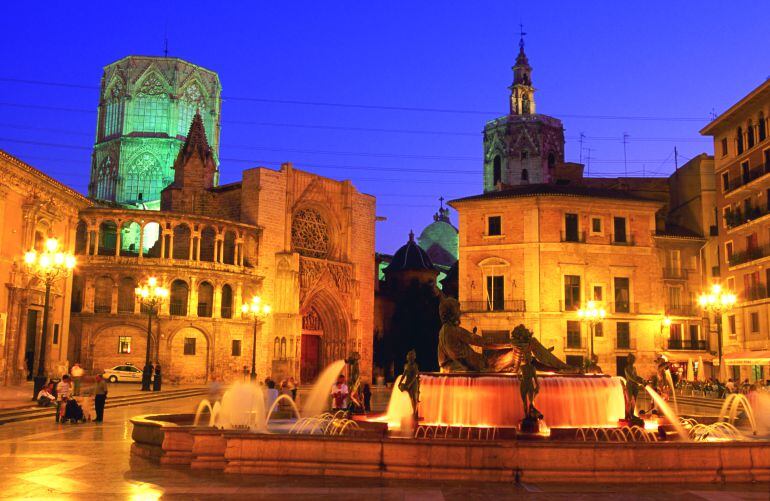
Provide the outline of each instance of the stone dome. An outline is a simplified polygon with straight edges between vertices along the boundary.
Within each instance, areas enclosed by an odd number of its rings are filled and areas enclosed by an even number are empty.
[[[459,238],[458,231],[451,223],[449,217],[449,208],[444,208],[443,203],[439,210],[434,216],[434,222],[429,225],[423,230],[418,239],[419,246],[426,251],[434,264],[443,266],[447,268],[451,267],[458,259]]]
[[[403,271],[435,270],[431,259],[427,252],[420,247],[414,240],[414,233],[410,232],[408,242],[396,251],[390,263],[384,271],[387,273]]]

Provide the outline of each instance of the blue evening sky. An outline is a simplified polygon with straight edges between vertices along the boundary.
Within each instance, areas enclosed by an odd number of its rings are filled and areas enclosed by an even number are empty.
[[[102,66],[130,54],[162,55],[164,31],[168,33],[170,54],[219,72],[223,88],[221,151],[222,183],[238,180],[242,169],[259,165],[277,167],[282,161],[337,179],[351,179],[360,190],[377,196],[377,214],[388,218],[377,225],[377,250],[391,253],[406,240],[410,228],[418,232],[431,221],[441,195],[448,199],[481,192],[481,131],[485,121],[505,114],[520,21],[524,24],[528,54],[533,71],[538,111],[562,118],[566,129],[568,161],[581,159],[578,135],[586,134],[581,158],[590,157],[590,175],[666,175],[674,169],[673,148],[677,146],[681,162],[713,147],[697,133],[713,112],[720,113],[770,75],[767,52],[770,6],[765,2],[672,1],[618,2],[517,2],[513,1],[435,2],[131,2],[5,2],[0,19],[0,147],[77,189],[86,192]],[[624,169],[622,135],[628,133],[627,163]],[[45,81],[54,85],[21,84],[14,79]]]

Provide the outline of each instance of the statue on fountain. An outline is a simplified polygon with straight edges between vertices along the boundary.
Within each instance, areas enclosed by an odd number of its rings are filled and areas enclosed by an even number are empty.
[[[634,353],[629,353],[624,371],[626,382],[625,386],[627,399],[626,402],[626,420],[632,425],[643,425],[643,421],[635,413],[635,409],[636,403],[640,389],[645,386],[646,381],[639,376],[634,365],[636,359]]]
[[[403,392],[405,391],[408,393],[412,406],[414,422],[417,423],[418,415],[418,410],[417,406],[419,401],[419,367],[416,361],[416,354],[415,350],[410,350],[407,354],[407,361],[405,365],[401,380],[398,386],[399,390]]]
[[[533,355],[531,351],[524,352],[522,363],[520,365],[520,380],[519,387],[525,414],[520,426],[522,433],[537,433],[540,429],[540,422],[543,418],[543,414],[534,406],[534,401],[536,396],[539,392],[540,387],[536,369],[533,363]]]
[[[524,355],[529,352],[532,356],[532,365],[538,370],[562,373],[575,373],[576,369],[561,361],[532,336],[532,332],[522,325],[517,326],[511,333],[511,343],[490,343],[478,336],[460,326],[460,313],[459,302],[452,298],[443,298],[439,307],[439,313],[442,324],[439,334],[438,349],[438,359],[441,372],[501,372],[518,373]],[[488,352],[482,355],[474,350],[473,346],[480,347]]]
[[[363,410],[361,390],[360,371],[359,367],[360,355],[358,352],[352,352],[345,362],[349,367],[348,372],[348,378],[349,396],[350,402],[348,411],[351,412]]]

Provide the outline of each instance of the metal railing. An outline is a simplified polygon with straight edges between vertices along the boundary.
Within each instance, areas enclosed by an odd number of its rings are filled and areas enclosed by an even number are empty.
[[[101,303],[95,302],[94,305],[94,312],[97,313],[110,313],[111,311],[111,304],[105,303]]]
[[[560,241],[564,243],[570,243],[568,242],[579,243],[585,243],[586,239],[586,231],[578,232],[569,232],[561,231],[560,234]]]
[[[760,218],[770,213],[770,208],[766,207],[760,207],[750,207],[747,209],[738,209],[726,213],[724,217],[726,224],[729,229],[732,229],[748,223],[752,221]]]
[[[757,284],[752,286],[745,288],[743,292],[743,296],[744,300],[750,301],[763,299],[768,298],[768,291],[767,287],[763,284]]]
[[[665,310],[667,315],[680,316],[697,316],[700,310],[697,306],[691,303],[687,302],[688,303],[680,303],[676,304],[666,303]]]
[[[707,351],[709,348],[708,344],[708,340],[704,339],[668,339],[668,350],[680,350],[703,351]]]
[[[187,302],[177,301],[172,301],[169,305],[169,311],[170,315],[177,316],[187,316]]]
[[[223,306],[225,305],[221,306],[221,317],[224,318],[232,318],[232,314],[233,310],[232,306]]]
[[[757,246],[741,252],[735,252],[730,256],[728,258],[729,265],[734,266],[742,264],[766,257],[766,256],[770,255],[770,246]]]
[[[526,311],[526,300],[505,300],[503,301],[463,301],[461,304],[461,311],[466,312],[492,312],[496,311],[511,312],[522,312]]]
[[[747,173],[743,173],[739,178],[734,178],[729,180],[727,189],[723,192],[729,193],[758,179],[765,176],[766,174],[770,173],[770,163],[763,163],[763,164],[752,169],[750,169]]]
[[[200,317],[211,317],[212,315],[212,305],[208,303],[198,303],[197,308],[197,315]]]
[[[629,335],[628,335],[617,335],[615,342],[615,350],[636,350],[636,340]]]
[[[663,269],[663,279],[686,280],[688,275],[691,270],[681,268],[665,267]]]
[[[564,340],[564,345],[566,350],[580,350],[585,348],[585,343],[581,334],[576,332],[574,333],[567,333]]]
[[[638,303],[634,303],[625,301],[615,301],[610,303],[610,308],[612,313],[637,313],[639,309]]]
[[[624,240],[618,240],[616,235],[612,234],[611,237],[611,245],[628,246],[632,246],[636,245],[635,238],[634,234],[626,234]]]

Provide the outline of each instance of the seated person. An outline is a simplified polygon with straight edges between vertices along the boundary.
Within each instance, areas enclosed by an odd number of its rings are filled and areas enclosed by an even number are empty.
[[[52,382],[48,382],[39,392],[37,396],[37,401],[39,406],[44,407],[48,407],[52,405],[56,400],[56,398],[53,394],[54,389],[54,385]]]

